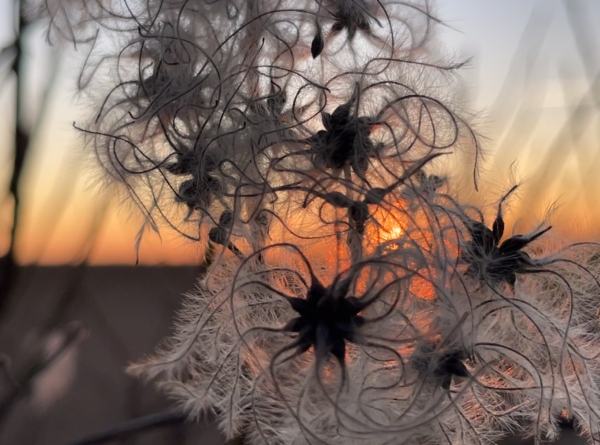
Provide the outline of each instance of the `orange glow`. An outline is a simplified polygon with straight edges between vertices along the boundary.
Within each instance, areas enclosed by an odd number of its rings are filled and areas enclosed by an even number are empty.
[[[427,300],[434,300],[436,297],[436,292],[434,286],[429,280],[416,276],[411,279],[410,289],[411,293],[417,296],[422,299]]]
[[[366,244],[364,247],[367,254],[373,253],[376,249],[384,244],[389,243],[400,238],[406,232],[402,225],[400,212],[391,212],[387,209],[379,207],[371,206],[370,211],[374,211],[371,219],[366,225],[365,232]],[[397,246],[390,246],[391,250],[397,248]]]
[[[365,251],[370,253],[389,242],[388,250],[401,250],[401,244],[416,246],[423,248],[429,248],[434,241],[433,233],[428,229],[428,222],[425,213],[418,210],[409,214],[404,201],[400,200],[389,209],[377,208],[373,216],[373,223],[368,224],[366,232],[366,242]],[[437,297],[435,287],[431,281],[431,271],[426,267],[421,267],[415,264],[413,269],[421,276],[412,276],[409,289],[412,295],[424,300],[433,300]],[[365,277],[361,287],[367,288],[367,278]],[[407,227],[413,227],[409,234],[407,231]],[[389,279],[398,278],[389,276]],[[399,243],[394,244],[397,239]],[[447,250],[451,246],[446,246]]]
[[[382,244],[383,243],[396,240],[400,238],[404,232],[402,228],[398,226],[393,226],[388,229],[382,228],[379,232],[379,238]],[[389,248],[393,250],[397,249],[399,247],[396,245],[391,245]]]
[[[30,167],[30,178],[24,188],[21,224],[17,246],[17,261],[22,264],[61,264],[77,262],[86,257],[87,248],[92,247],[88,259],[91,264],[134,264],[136,260],[135,239],[141,221],[130,216],[136,212],[114,205],[109,207],[91,245],[89,241],[94,213],[98,213],[104,196],[90,186],[91,169],[69,189],[69,194],[59,187],[54,191],[53,175],[63,178],[69,176],[62,173],[65,161],[59,154],[73,148],[74,141],[51,137],[61,143],[45,148],[53,156],[36,158]],[[414,226],[428,227],[429,223],[423,219],[426,215],[410,211],[402,201],[397,201],[393,206],[385,205],[386,211],[376,206],[369,206],[376,222],[367,222],[363,244],[363,251],[366,256],[385,243],[389,243],[389,249],[399,248],[392,241],[400,238],[423,246],[432,241],[430,234],[417,232]],[[555,190],[548,191],[544,196],[560,196],[563,204],[552,217],[554,228],[547,236],[557,238],[565,237],[569,240],[597,239],[600,209],[586,205],[581,196],[581,185],[562,190],[559,186],[563,183],[557,180]],[[140,246],[140,264],[196,265],[201,259],[200,245],[184,239],[173,232],[163,231],[160,238],[155,234],[148,234]],[[309,257],[319,264],[326,264],[328,270],[343,271],[350,265],[350,257],[344,233],[338,240],[331,236],[325,241],[316,239],[309,241],[291,235],[280,226],[281,237],[275,232],[273,238],[274,242],[290,242],[302,246]],[[318,214],[318,204],[309,206],[314,214],[308,216],[305,208],[290,209],[288,223],[303,236],[313,236],[317,233],[333,234],[334,225],[324,225]],[[515,202],[505,218],[508,234],[514,222],[519,219],[519,230],[526,230],[536,225],[549,201],[541,199],[521,205]],[[8,204],[1,215],[4,229],[0,237],[0,248],[6,249],[10,221]],[[454,234],[450,231],[443,236],[450,264],[457,254]],[[337,215],[327,208],[324,214],[328,221],[341,221],[347,218],[344,210],[339,210]],[[330,281],[332,273],[325,274],[321,268],[315,272],[325,281]],[[337,231],[348,231],[347,226],[337,225]]]

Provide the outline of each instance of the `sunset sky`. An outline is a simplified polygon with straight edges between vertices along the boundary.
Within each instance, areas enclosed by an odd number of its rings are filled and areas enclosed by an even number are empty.
[[[600,71],[600,3],[593,0],[437,0],[437,13],[449,26],[441,30],[440,40],[449,52],[462,57],[473,57],[473,62],[464,70],[465,94],[478,112],[479,130],[487,137],[488,161],[484,169],[484,190],[497,196],[506,185],[510,164],[518,160],[519,178],[526,180],[521,205],[512,216],[529,216],[533,207],[537,217],[556,197],[562,206],[556,216],[564,228],[577,227],[580,232],[600,237],[600,230],[594,231],[594,223],[600,220],[600,206],[594,206],[594,195],[600,193],[600,157],[598,148],[598,108],[594,107],[592,81]],[[135,236],[140,224],[131,211],[114,200],[101,212],[109,198],[95,192],[93,166],[86,160],[80,137],[72,127],[73,121],[81,121],[86,112],[85,97],[77,97],[72,86],[77,67],[71,58],[61,62],[57,78],[57,86],[50,99],[47,117],[37,135],[24,180],[23,224],[19,234],[18,257],[20,262],[51,264],[79,261],[89,253],[91,262],[97,264],[117,263],[133,265]],[[139,261],[144,264],[185,264],[198,262],[195,247],[167,232],[161,239],[151,235],[142,244]],[[28,50],[36,68],[29,71],[28,84],[37,92],[48,75],[51,56],[42,45],[43,29]],[[9,176],[11,115],[0,114],[0,186],[5,186]],[[586,55],[581,58],[565,4],[582,8],[585,13],[573,9],[571,16],[578,16],[579,48]],[[0,0],[0,42],[5,42],[8,35],[3,19],[9,16],[9,0]],[[9,227],[8,202],[0,215],[0,247],[4,247]],[[13,103],[10,88],[0,89],[0,105],[4,110]],[[27,105],[34,111],[40,104],[33,94]],[[86,240],[96,233],[94,244],[88,245]],[[577,118],[569,125],[569,119],[575,111]]]

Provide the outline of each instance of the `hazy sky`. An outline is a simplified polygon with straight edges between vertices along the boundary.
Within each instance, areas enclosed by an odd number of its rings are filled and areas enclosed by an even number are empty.
[[[530,55],[529,62],[536,62],[545,69],[541,69],[536,72],[536,82],[548,81],[550,82],[559,80],[558,64],[573,65],[573,77],[580,77],[581,64],[575,51],[574,41],[565,9],[565,5],[576,6],[587,9],[594,25],[591,30],[597,42],[600,38],[600,2],[592,0],[442,0],[437,3],[440,16],[451,26],[460,32],[449,30],[443,31],[447,43],[456,48],[463,48],[467,54],[475,56],[474,63],[478,71],[478,90],[481,105],[490,106],[496,98],[509,70],[512,60],[524,37],[524,33],[530,20],[539,24],[529,29],[525,36],[530,38],[539,33],[545,34],[545,41],[539,52]],[[542,29],[547,22],[547,31]],[[561,101],[552,105],[562,105]]]
[[[588,7],[588,19],[600,17],[600,2],[593,0],[450,0],[439,0],[435,11],[449,26],[440,31],[440,39],[449,51],[463,57],[474,57],[471,65],[464,70],[465,92],[479,111],[482,131],[489,136],[493,162],[489,164],[490,177],[506,175],[507,167],[517,158],[526,175],[543,162],[544,155],[564,126],[576,104],[584,97],[589,86],[584,65],[576,47],[564,5]],[[71,125],[84,114],[84,97],[76,100],[72,82],[76,69],[72,61],[63,61],[58,76],[58,87],[51,97],[48,117],[37,137],[25,179],[25,199],[19,258],[23,261],[52,263],[75,260],[86,251],[81,247],[94,224],[95,211],[103,201],[89,189],[92,168],[81,163],[82,143]],[[99,263],[134,261],[133,245],[138,223],[129,219],[127,210],[115,211],[113,206],[100,226],[98,242],[92,249],[92,260]],[[180,263],[195,262],[194,247],[168,234],[161,242],[155,236],[143,245],[140,260],[147,263],[166,261]],[[28,82],[38,91],[49,73],[48,60],[53,56],[44,49],[43,43],[37,43],[27,50],[35,64]],[[4,115],[0,121],[0,146],[5,147],[0,156],[0,185],[4,185],[9,172],[7,143],[12,119]],[[577,141],[590,165],[599,165],[594,156],[597,144],[596,134],[590,135],[588,127],[578,130],[582,135]],[[0,0],[0,43],[8,37],[9,0]],[[600,41],[598,22],[580,25],[589,31],[592,41]],[[574,175],[560,171],[561,184],[569,183],[570,191],[587,184],[569,182]],[[597,56],[586,54],[587,68],[597,74],[599,66]],[[0,93],[0,105],[12,103],[12,96],[5,87]],[[570,139],[554,150],[570,151],[574,141]],[[33,111],[40,103],[32,97],[27,103]],[[576,162],[569,156],[563,163],[577,169]],[[0,227],[5,234],[9,222],[3,217]],[[70,201],[67,209],[57,212],[64,200]],[[37,41],[42,42],[43,30],[39,28]],[[557,166],[548,164],[545,168],[550,171]],[[589,114],[597,121],[596,112]]]

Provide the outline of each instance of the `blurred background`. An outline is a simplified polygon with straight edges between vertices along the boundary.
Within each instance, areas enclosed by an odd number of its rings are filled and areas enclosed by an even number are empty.
[[[98,174],[73,123],[84,122],[89,112],[85,96],[75,92],[80,57],[70,48],[47,44],[44,22],[27,22],[19,13],[19,0],[0,0],[0,263],[0,444],[72,444],[95,433],[110,432],[120,437],[115,443],[140,444],[219,444],[223,441],[207,423],[185,424],[153,387],[124,374],[126,363],[150,353],[169,332],[173,311],[179,307],[181,294],[193,287],[198,262],[195,247],[168,232],[144,237],[136,266],[135,238],[141,222],[119,196],[106,196],[95,182]],[[439,43],[449,55],[472,60],[461,74],[465,83],[457,98],[462,106],[473,111],[487,151],[480,189],[482,196],[497,198],[513,177],[524,185],[506,220],[531,225],[553,207],[554,233],[595,240],[600,239],[600,124],[600,3],[595,0],[437,0],[436,15],[447,24],[440,28]],[[135,426],[144,428],[144,416],[158,414],[149,420],[164,426],[132,435],[118,434],[123,423],[142,418]],[[567,430],[562,443],[577,443]]]

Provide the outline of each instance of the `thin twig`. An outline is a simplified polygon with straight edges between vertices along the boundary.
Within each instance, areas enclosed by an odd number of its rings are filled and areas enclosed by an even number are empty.
[[[16,382],[13,388],[7,396],[0,403],[0,424],[9,413],[15,403],[29,391],[31,384],[39,374],[51,367],[66,351],[82,337],[84,329],[77,325],[73,325],[70,329],[66,330],[64,339],[59,347],[49,355],[42,354],[37,356],[30,362],[22,376]]]
[[[12,221],[8,251],[0,259],[0,316],[8,301],[9,296],[15,283],[15,276],[17,271],[15,259],[15,247],[20,208],[20,197],[18,191],[30,140],[28,132],[25,128],[22,116],[23,98],[23,76],[21,71],[23,54],[23,38],[24,30],[27,25],[20,10],[22,2],[14,1],[18,19],[17,34],[13,47],[15,54],[11,68],[15,78],[14,137],[14,153],[13,168],[8,191],[13,200]]]
[[[124,439],[141,432],[176,424],[181,424],[186,420],[187,416],[179,410],[174,410],[161,413],[155,413],[125,422],[110,429],[99,433],[94,434],[73,443],[71,445],[97,445]]]

